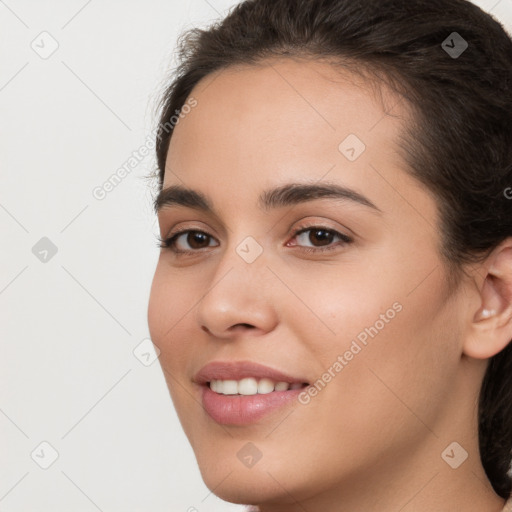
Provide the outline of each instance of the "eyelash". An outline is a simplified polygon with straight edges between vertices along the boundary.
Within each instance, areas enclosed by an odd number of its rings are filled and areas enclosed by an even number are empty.
[[[312,231],[324,231],[339,237],[342,242],[335,245],[330,245],[326,247],[310,247],[298,246],[303,251],[309,253],[323,253],[334,250],[341,246],[347,245],[353,242],[353,239],[348,236],[333,229],[322,226],[301,226],[294,231],[292,239],[305,232]],[[172,234],[169,238],[163,239],[159,236],[157,236],[158,242],[158,247],[162,249],[168,249],[177,255],[191,255],[194,253],[202,252],[202,249],[190,250],[182,250],[176,249],[176,240],[182,235],[188,233],[200,233],[212,238],[214,237],[203,231],[194,229],[185,229]]]

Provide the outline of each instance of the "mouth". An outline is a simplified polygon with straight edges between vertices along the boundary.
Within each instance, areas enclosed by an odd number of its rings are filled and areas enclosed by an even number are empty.
[[[297,396],[310,384],[305,378],[292,376],[284,372],[253,362],[217,362],[208,363],[196,375],[193,380],[200,387],[201,399],[204,409],[211,419],[222,425],[235,425],[242,426],[256,423],[277,410],[294,404],[298,405]]]
[[[217,379],[209,381],[205,385],[215,393],[223,395],[243,395],[241,396],[261,395],[278,392],[301,389],[310,385],[306,382],[298,382],[274,381],[268,378],[247,377],[239,380],[225,380]]]

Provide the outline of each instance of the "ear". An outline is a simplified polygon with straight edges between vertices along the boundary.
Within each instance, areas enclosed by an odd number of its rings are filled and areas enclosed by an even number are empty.
[[[480,307],[474,314],[464,342],[463,351],[467,356],[479,359],[488,359],[501,351],[512,341],[512,238],[508,238],[493,251],[479,267],[479,273],[485,276],[479,290],[479,297]]]

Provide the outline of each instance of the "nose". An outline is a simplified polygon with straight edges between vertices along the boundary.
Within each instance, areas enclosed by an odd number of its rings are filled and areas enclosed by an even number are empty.
[[[224,255],[222,262],[218,266],[208,287],[208,291],[199,302],[195,314],[198,325],[202,330],[219,339],[230,339],[242,334],[259,335],[269,332],[274,329],[278,321],[275,297],[273,291],[276,287],[276,278],[266,266],[263,254],[255,262],[247,263],[240,258],[234,250],[228,255]]]

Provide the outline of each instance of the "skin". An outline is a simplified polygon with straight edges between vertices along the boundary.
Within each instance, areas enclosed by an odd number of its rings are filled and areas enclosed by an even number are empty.
[[[220,498],[237,503],[258,504],[262,512],[315,511],[349,512],[500,511],[505,501],[495,494],[483,470],[478,451],[476,402],[489,357],[501,351],[512,338],[512,240],[507,240],[481,264],[470,267],[457,288],[447,288],[446,269],[440,255],[435,198],[407,173],[395,142],[409,115],[404,103],[383,87],[378,98],[367,81],[323,62],[276,57],[258,65],[232,67],[208,76],[192,91],[198,105],[175,127],[167,159],[164,186],[181,185],[206,193],[215,207],[215,216],[179,205],[160,209],[158,216],[162,239],[179,229],[199,230],[212,236],[201,246],[194,246],[182,235],[178,248],[196,252],[186,256],[162,248],[152,286],[148,311],[149,327],[177,414],[194,451],[206,485]],[[295,402],[249,426],[221,426],[212,420],[201,406],[199,388],[191,379],[200,368],[212,360],[255,361],[314,382],[345,352],[359,333],[371,326],[397,301],[403,308],[306,406]],[[382,213],[357,203],[324,198],[263,212],[256,203],[262,190],[290,182],[332,182],[352,188],[371,200]],[[314,230],[293,238],[294,230],[304,225],[338,231],[353,237],[353,242],[344,246],[336,236],[329,244],[337,248],[327,253],[306,253],[303,247],[324,247]],[[367,149],[352,163],[339,151],[338,146],[352,132],[363,141]],[[237,254],[236,247],[249,235],[263,247],[263,254],[249,265]],[[455,440],[469,455],[456,470],[443,461],[442,452]],[[236,454],[250,440],[263,455],[252,468],[246,468]],[[481,314],[484,308],[496,311],[489,317]]]

